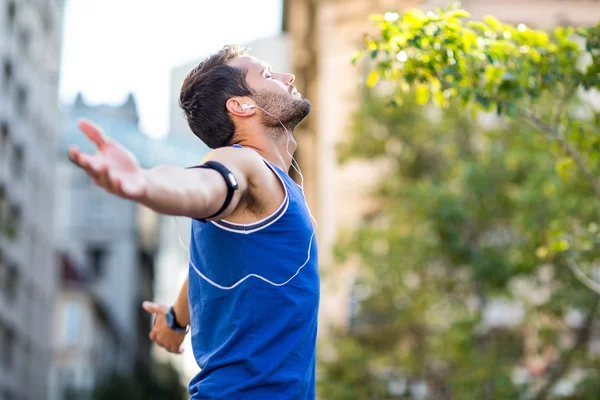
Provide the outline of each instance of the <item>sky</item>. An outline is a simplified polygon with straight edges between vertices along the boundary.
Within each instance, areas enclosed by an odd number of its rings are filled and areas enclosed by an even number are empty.
[[[93,105],[102,103],[117,104],[123,102],[129,92],[133,92],[139,107],[141,130],[153,137],[161,137],[168,133],[169,72],[171,68],[202,57],[219,49],[225,44],[236,43],[243,44],[262,37],[272,36],[280,31],[281,22],[281,0],[218,0],[66,0],[65,7],[60,82],[60,98],[62,103],[71,104],[77,92],[82,92],[86,102]]]

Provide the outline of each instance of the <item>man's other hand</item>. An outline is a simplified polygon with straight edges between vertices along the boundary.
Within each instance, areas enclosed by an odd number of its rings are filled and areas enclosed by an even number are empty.
[[[182,352],[181,346],[186,334],[186,331],[175,331],[168,326],[165,315],[168,311],[168,307],[151,302],[145,301],[142,306],[149,313],[155,315],[155,321],[149,335],[150,340],[151,340],[171,353],[177,354],[181,354]]]

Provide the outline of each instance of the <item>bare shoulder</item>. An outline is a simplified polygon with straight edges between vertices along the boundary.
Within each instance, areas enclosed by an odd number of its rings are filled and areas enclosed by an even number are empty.
[[[283,201],[285,196],[285,190],[280,180],[274,171],[268,167],[264,159],[254,149],[244,148],[227,147],[213,150],[204,158],[203,162],[216,161],[227,167],[234,175],[244,190],[244,195],[239,208],[227,219],[232,222],[250,223],[269,215],[276,210]]]
[[[203,160],[203,163],[210,161],[215,161],[219,162],[231,170],[238,179],[245,179],[249,181],[253,181],[262,177],[269,172],[261,156],[254,150],[246,148],[225,147],[213,150],[207,154]]]

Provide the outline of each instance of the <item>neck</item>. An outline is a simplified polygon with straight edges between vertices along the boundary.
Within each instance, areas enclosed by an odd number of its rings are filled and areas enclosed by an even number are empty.
[[[297,144],[290,131],[289,136],[284,132],[279,131],[275,132],[269,132],[263,135],[254,135],[250,138],[241,137],[237,142],[240,146],[251,148],[258,152],[263,158],[285,171],[289,171],[292,161],[292,157],[296,150]]]

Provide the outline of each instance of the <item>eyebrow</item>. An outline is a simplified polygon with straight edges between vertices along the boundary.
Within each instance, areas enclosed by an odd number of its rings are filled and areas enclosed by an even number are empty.
[[[268,64],[264,64],[263,67],[263,69],[261,71],[261,75],[265,73],[267,70],[272,69],[272,66]]]

